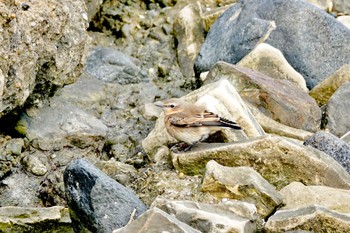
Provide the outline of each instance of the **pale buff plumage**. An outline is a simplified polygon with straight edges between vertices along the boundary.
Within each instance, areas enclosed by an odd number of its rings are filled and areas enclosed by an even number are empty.
[[[169,134],[173,137],[180,142],[184,142],[189,145],[192,145],[200,141],[207,139],[209,135],[214,133],[222,129],[222,127],[227,127],[238,130],[242,128],[239,125],[232,121],[223,118],[214,113],[206,111],[204,107],[189,103],[179,99],[174,98],[161,102],[154,103],[163,109],[165,114],[165,126]]]

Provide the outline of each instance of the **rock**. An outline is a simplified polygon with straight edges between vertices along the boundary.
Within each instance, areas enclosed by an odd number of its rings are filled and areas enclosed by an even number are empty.
[[[306,0],[310,3],[316,6],[325,11],[329,12],[333,9],[332,8],[333,5],[331,0]]]
[[[86,230],[92,232],[111,232],[113,229],[125,226],[132,217],[137,217],[148,209],[138,198],[135,194],[106,175],[101,171],[84,159],[79,159],[71,162],[67,167],[64,173],[64,178],[67,201],[70,209],[70,213],[74,230],[79,231]]]
[[[332,1],[334,6],[334,10],[347,14],[350,14],[350,3],[348,1],[344,0],[335,0],[333,1]]]
[[[350,32],[346,27],[322,10],[304,1],[264,0],[258,3],[248,0],[242,0],[227,10],[220,17],[212,26],[200,50],[195,62],[195,71],[197,75],[202,72],[210,70],[217,61],[225,61],[234,64],[238,62],[260,43],[264,42],[281,51],[290,65],[304,77],[308,88],[311,89],[325,78],[333,73],[350,60]],[[321,66],[318,64],[325,64]]]
[[[3,232],[46,232],[49,228],[51,232],[63,232],[72,233],[74,232],[71,226],[71,222],[69,216],[68,209],[61,206],[55,206],[47,208],[27,208],[10,206],[0,207],[0,230]]]
[[[248,202],[255,205],[260,216],[264,218],[270,215],[282,202],[282,196],[276,191],[274,187],[270,184],[258,173],[253,169],[249,167],[226,167],[219,164],[213,160],[210,160],[206,166],[206,171],[202,185],[202,191],[211,193],[214,196],[220,199],[222,198],[226,198]]]
[[[350,102],[348,101],[350,97],[350,82],[341,86],[332,96],[327,104],[326,115],[327,124],[326,127],[331,133],[339,137],[347,133],[350,129],[350,116],[349,112],[350,106]]]
[[[293,209],[302,208],[313,205],[321,206],[325,208],[330,211],[333,211],[338,213],[349,214],[350,212],[350,190],[339,189],[323,186],[306,186],[299,182],[293,182],[280,190],[280,193],[283,197],[285,206],[283,206],[282,210],[286,210]]]
[[[325,208],[316,205],[312,205],[304,208],[295,209],[291,210],[281,210],[277,211],[274,215],[270,217],[266,223],[264,228],[266,233],[285,232],[291,230],[301,229],[304,230],[310,230],[313,232],[329,232],[344,233],[349,232],[350,228],[350,219],[349,215],[341,214],[336,212],[330,211]]]
[[[110,82],[122,84],[127,84],[138,83],[145,80],[146,76],[142,73],[140,68],[136,65],[131,57],[123,53],[112,48],[96,48],[91,51],[86,63],[85,71],[89,74],[96,78],[105,82]]]
[[[73,82],[77,80],[82,71],[89,42],[89,38],[86,31],[88,25],[85,5],[82,0],[76,1],[70,1],[68,0],[59,2],[52,0],[41,2],[34,1],[23,4],[9,2],[3,2],[0,8],[0,23],[2,30],[1,35],[0,57],[2,58],[0,62],[1,71],[0,76],[0,118],[12,110],[23,105],[26,101],[30,103],[52,95],[55,90],[65,85]]]
[[[319,131],[311,137],[306,140],[305,139],[304,145],[309,145],[319,150],[324,152],[329,155],[339,163],[346,169],[349,174],[350,172],[350,145],[332,134],[323,131]]]
[[[196,102],[197,104],[205,106],[207,110],[214,112],[225,118],[235,121],[242,127],[244,131],[233,131],[229,129],[223,130],[223,137],[228,141],[246,140],[248,138],[253,138],[264,134],[264,132],[242,100],[237,92],[227,80],[224,80],[207,85],[183,97],[185,101]],[[150,159],[152,159],[157,152],[157,149],[172,142],[176,142],[166,131],[164,124],[164,117],[163,113],[157,121],[154,129],[150,133],[142,142],[143,147]]]
[[[139,218],[122,228],[113,231],[113,233],[127,233],[131,232],[135,233],[150,232],[162,232],[183,233],[201,233],[197,230],[178,220],[173,216],[168,214],[161,210],[157,208],[153,208],[143,213]]]
[[[350,16],[346,15],[344,16],[340,16],[336,19],[345,25],[346,27],[350,29]]]
[[[42,176],[46,174],[48,170],[47,169],[47,168],[35,155],[29,154],[25,157],[24,156],[23,162],[26,166],[28,171],[35,175]]]
[[[181,221],[202,232],[214,233],[215,232],[219,233],[230,232],[243,232],[241,233],[255,232],[256,228],[257,216],[256,209],[254,205],[248,203],[236,201],[228,201],[224,203],[216,204],[207,204],[190,201],[175,201],[156,199],[152,206],[159,208]]]
[[[278,190],[290,183],[294,181],[299,181],[309,185],[323,185],[338,188],[342,188],[346,189],[350,187],[350,176],[345,169],[325,153],[310,147],[303,146],[295,142],[282,137],[271,135],[268,135],[246,141],[222,144],[203,144],[186,153],[172,154],[172,160],[175,168],[180,172],[187,174],[204,174],[205,165],[208,161],[213,160],[224,166],[234,167],[237,166],[247,166],[251,167],[259,173],[270,183],[275,186]]]
[[[304,91],[308,91],[304,78],[296,71],[290,66],[281,52],[277,49],[265,43],[261,43],[256,47],[248,54],[241,60],[236,65],[258,71],[266,75],[275,79],[280,79],[284,80],[285,79],[290,81],[294,83]]]
[[[344,84],[350,81],[350,64],[348,64],[343,66],[333,74],[325,79],[311,90],[310,89],[309,95],[313,97],[320,106],[325,105],[329,100],[336,90]]]
[[[0,180],[1,180],[9,174],[10,174],[14,167],[16,167],[20,163],[22,150],[24,146],[24,141],[22,138],[18,138],[12,139],[0,136]]]
[[[321,120],[321,111],[313,98],[290,82],[286,80],[275,80],[261,73],[224,62],[218,62],[210,71],[206,79],[205,83],[223,79],[228,79],[244,100],[255,106],[267,116],[285,125],[296,128],[314,132],[318,130]]]
[[[87,6],[87,10],[88,22],[92,21],[91,20],[99,10],[101,5],[104,2],[101,0],[85,0],[86,6]]]

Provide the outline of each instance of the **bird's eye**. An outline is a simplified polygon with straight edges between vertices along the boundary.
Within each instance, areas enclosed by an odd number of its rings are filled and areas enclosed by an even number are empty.
[[[171,104],[170,107],[173,108],[176,106],[173,104]]]

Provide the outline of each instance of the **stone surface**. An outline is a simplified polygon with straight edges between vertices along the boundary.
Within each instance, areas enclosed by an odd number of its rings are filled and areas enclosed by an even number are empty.
[[[29,154],[27,156],[23,158],[23,162],[26,166],[27,171],[28,171],[35,175],[41,176],[46,174],[47,172],[47,168],[35,155]]]
[[[310,3],[316,6],[325,11],[330,12],[332,9],[333,4],[331,0],[306,0]]]
[[[23,105],[29,96],[32,101],[50,96],[56,89],[61,87],[66,84],[71,83],[77,80],[82,71],[82,67],[85,62],[85,56],[87,51],[89,38],[86,31],[88,25],[85,5],[83,1],[60,1],[51,0],[42,2],[38,1],[30,2],[24,7],[19,2],[7,1],[1,3],[0,8],[0,25],[2,29],[1,35],[0,58],[1,73],[0,78],[0,118],[12,110]]]
[[[57,206],[46,208],[26,208],[9,206],[7,207],[0,207],[0,231],[3,232],[63,232],[72,233],[74,232],[71,226],[71,222],[69,216],[68,209],[61,206]]]
[[[349,1],[345,0],[336,0],[332,1],[334,6],[334,10],[336,10],[336,11],[344,13],[349,15],[350,13],[350,5]]]
[[[266,223],[264,228],[265,232],[272,233],[276,233],[288,231],[299,230],[310,230],[313,232],[340,233],[344,233],[349,232],[350,228],[350,219],[349,215],[341,214],[328,210],[325,208],[315,205],[306,207],[292,210],[281,210],[277,211],[274,215],[270,217]]]
[[[99,10],[100,7],[103,2],[103,0],[85,0],[85,2],[87,9],[88,22],[92,21],[91,20]]]
[[[341,139],[340,139],[332,134],[323,131],[319,131],[311,137],[304,141],[304,145],[309,145],[319,150],[324,152],[332,157],[346,169],[349,174],[350,172],[350,145]]]
[[[282,197],[271,184],[270,184],[258,173],[253,169],[249,167],[226,167],[219,164],[213,160],[210,160],[206,166],[206,171],[202,185],[202,191],[208,192],[219,199],[224,198],[228,198],[236,200],[239,200],[251,203],[255,205],[260,216],[264,218],[270,215],[282,202]]]
[[[234,65],[224,62],[218,62],[210,71],[205,81],[207,83],[218,80],[226,79],[231,82],[231,83],[243,99],[255,106],[267,116],[279,122],[288,126],[309,131],[317,131],[321,121],[321,111],[313,98],[310,97],[307,93],[286,80],[275,80],[261,73],[245,68]]]
[[[215,63],[219,61],[225,61],[234,64],[238,62],[254,48],[260,43],[265,42],[281,51],[290,65],[305,78],[308,89],[312,88],[325,78],[333,73],[350,60],[350,46],[348,42],[350,39],[350,31],[337,20],[320,9],[304,1],[265,0],[257,2],[248,0],[243,0],[238,3],[227,10],[212,26],[201,48],[195,63],[195,68],[197,75],[202,72],[210,70]]]
[[[246,140],[248,138],[256,137],[264,134],[264,132],[249,110],[246,106],[237,92],[227,80],[224,80],[207,85],[183,97],[185,101],[196,102],[197,104],[205,106],[207,110],[214,112],[225,118],[236,122],[244,129],[241,131],[233,131],[229,129],[224,129],[224,138],[228,141]],[[163,113],[157,121],[155,127],[146,138],[142,141],[142,145],[148,156],[152,159],[157,152],[157,149],[172,142],[176,142],[166,131],[164,124],[164,117]]]
[[[350,16],[348,15],[344,15],[346,16],[340,16],[336,19],[345,25],[346,27],[350,29]]]
[[[20,138],[13,139],[0,136],[0,180],[1,180],[5,177],[11,173],[14,168],[15,167],[20,164],[22,150],[24,149],[24,139]]]
[[[348,101],[350,97],[350,82],[341,86],[332,96],[327,104],[326,115],[327,124],[326,127],[331,133],[339,137],[343,136],[346,133],[350,130],[350,102]]]
[[[251,167],[258,172],[270,183],[275,186],[278,190],[293,181],[299,181],[309,185],[323,185],[333,187],[346,189],[350,187],[350,176],[341,165],[326,154],[313,148],[304,146],[297,143],[286,138],[272,135],[267,135],[261,137],[242,142],[238,142],[222,144],[204,144],[186,153],[172,154],[172,160],[175,167],[178,171],[188,174],[204,174],[205,166],[208,161],[213,160],[224,166],[234,167],[237,166],[247,166]]]
[[[113,231],[113,233],[127,233],[131,232],[135,233],[152,232],[161,232],[184,233],[201,233],[197,230],[178,220],[173,216],[168,214],[161,210],[157,208],[152,208],[146,212],[137,219],[126,226],[122,228]]]
[[[350,190],[339,189],[323,186],[306,186],[299,182],[293,182],[282,189],[281,188],[280,193],[283,197],[284,201],[284,205],[282,208],[282,210],[296,209],[306,207],[312,205],[316,205],[324,207],[328,210],[340,213],[346,214],[350,214]]]
[[[255,206],[248,203],[236,201],[228,201],[224,203],[216,204],[207,204],[190,201],[173,201],[161,199],[156,199],[152,206],[159,208],[183,222],[202,232],[213,233],[236,232],[246,233],[255,232],[256,228],[257,215]]]
[[[325,79],[311,90],[310,90],[309,94],[315,99],[317,103],[321,106],[326,104],[337,89],[347,82],[350,82],[350,64],[348,64],[343,66],[333,74]]]
[[[137,217],[148,209],[138,198],[134,193],[109,177],[86,160],[82,159],[78,159],[71,162],[67,167],[64,173],[64,178],[67,200],[73,227],[75,231],[89,230],[91,232],[109,232],[117,228],[125,226],[132,217]]]
[[[261,43],[256,47],[248,54],[241,60],[236,65],[258,71],[266,75],[275,79],[285,79],[290,81],[294,83],[299,87],[305,91],[308,91],[304,78],[290,66],[281,52],[277,49],[265,43]]]

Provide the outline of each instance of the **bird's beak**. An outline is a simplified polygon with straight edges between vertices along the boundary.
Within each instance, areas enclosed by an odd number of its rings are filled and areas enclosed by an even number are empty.
[[[163,106],[163,102],[159,101],[158,101],[154,103],[155,106],[163,108],[164,104]]]

